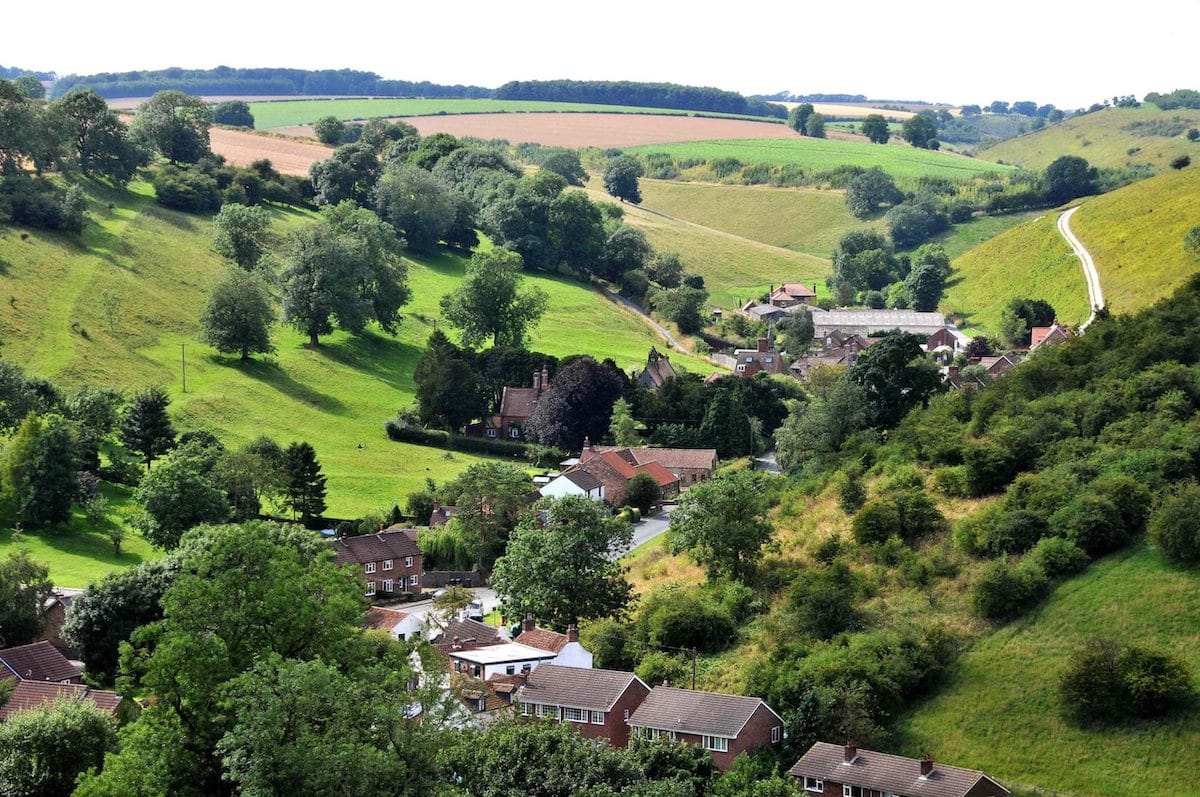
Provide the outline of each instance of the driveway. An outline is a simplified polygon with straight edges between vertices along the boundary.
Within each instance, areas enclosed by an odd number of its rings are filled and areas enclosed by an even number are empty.
[[[664,510],[654,515],[646,517],[633,526],[634,532],[630,545],[610,552],[610,559],[617,559],[641,545],[659,536],[667,531],[669,527],[669,516],[674,506],[669,504]]]

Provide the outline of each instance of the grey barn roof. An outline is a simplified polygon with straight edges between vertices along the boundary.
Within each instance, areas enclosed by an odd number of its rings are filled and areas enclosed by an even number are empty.
[[[693,691],[662,686],[656,686],[631,716],[629,722],[630,726],[705,735],[736,737],[757,709],[765,703],[759,698]]]
[[[946,326],[945,318],[941,313],[890,309],[892,310],[834,310],[813,315],[814,326],[819,331],[834,329],[850,329],[867,328],[871,331],[892,329],[933,331]]]
[[[529,673],[528,682],[518,690],[518,699],[523,702],[562,706],[608,712],[633,682],[642,682],[636,675],[630,672],[562,666],[551,664],[543,664]]]
[[[982,793],[988,797],[1004,797],[1009,791],[981,772],[934,762],[932,771],[928,777],[921,777],[919,760],[906,757],[859,749],[853,763],[845,763],[845,747],[817,741],[788,772],[795,778],[809,777],[913,797],[962,797],[982,779],[993,785],[994,789]]]

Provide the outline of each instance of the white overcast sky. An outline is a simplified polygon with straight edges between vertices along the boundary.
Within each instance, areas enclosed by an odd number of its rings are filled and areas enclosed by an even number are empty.
[[[365,69],[389,78],[495,86],[512,79],[622,79],[708,85],[748,93],[862,93],[870,97],[962,103],[1028,99],[1072,109],[1112,95],[1200,87],[1196,33],[1200,25],[1200,0],[1141,0],[1135,3],[1096,0],[888,0],[686,2],[542,0],[500,2],[416,0],[321,2],[89,0],[6,3],[0,35],[0,64],[69,74],[169,67],[270,66]]]

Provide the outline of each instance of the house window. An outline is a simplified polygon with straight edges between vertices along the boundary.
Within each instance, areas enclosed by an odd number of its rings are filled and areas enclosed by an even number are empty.
[[[628,724],[630,713],[628,709],[626,709],[623,713],[623,721],[627,724]]]
[[[591,711],[591,723],[594,724],[600,725],[604,724],[605,718],[605,712],[601,711]]]
[[[739,372],[745,372],[747,366],[743,364],[739,364],[736,370]]]
[[[588,722],[588,712],[582,709],[569,707],[563,707],[563,713],[564,719],[571,722],[584,723]]]
[[[809,776],[804,776],[804,790],[820,793],[824,792],[824,784],[821,779]]]
[[[510,427],[509,434],[510,438],[516,439],[520,437],[521,431],[519,427]]]
[[[393,593],[393,581],[390,579],[385,579],[383,582],[383,593]]]
[[[521,705],[521,715],[524,717],[528,717],[535,716],[537,712],[538,704],[534,703],[527,703],[523,702]]]
[[[406,556],[405,559],[405,568],[412,568],[414,560],[412,556]]]
[[[728,739],[724,737],[712,736],[703,736],[703,745],[705,749],[718,752],[728,752]]]
[[[545,718],[552,718],[557,719],[559,715],[559,707],[555,705],[541,704],[539,707],[539,716]]]
[[[486,431],[486,436],[490,438],[495,438],[497,435],[496,429],[492,428],[488,428]]]
[[[870,790],[859,786],[852,786],[848,784],[843,784],[843,797],[866,797],[866,796]]]
[[[414,574],[410,576],[409,580],[409,584],[412,588],[418,586],[418,576]]]
[[[373,581],[367,581],[366,586],[366,595],[371,596],[375,594],[376,590],[376,583]]]
[[[773,363],[773,356],[768,356],[764,358],[766,363],[771,364],[769,363]]]
[[[781,726],[774,726],[771,730],[771,743],[777,743],[780,741],[781,733]]]
[[[385,571],[389,571],[393,569],[393,560],[389,559],[383,561],[382,569]]]
[[[367,574],[372,574],[376,572],[376,562],[367,562],[364,566],[364,572]]]
[[[515,665],[507,665],[505,671],[507,675],[515,675]]]

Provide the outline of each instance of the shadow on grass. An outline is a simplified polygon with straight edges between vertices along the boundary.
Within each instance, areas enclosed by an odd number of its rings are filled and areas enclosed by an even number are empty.
[[[16,549],[38,546],[52,549],[59,554],[83,558],[117,568],[131,567],[144,562],[142,554],[124,550],[117,554],[111,541],[100,532],[86,531],[73,524],[49,529],[24,530],[15,536],[11,528],[0,529],[0,547],[11,546]],[[31,555],[36,560],[47,558],[45,553],[34,549]],[[58,569],[54,561],[42,561],[53,571]]]
[[[416,388],[411,375],[424,350],[420,347],[368,331],[334,344],[323,344],[312,351],[330,361],[370,376],[395,389],[410,392]]]
[[[244,362],[238,359],[225,358],[217,355],[209,355],[208,360],[218,366],[234,369],[286,395],[320,411],[341,414],[346,407],[340,399],[320,392],[294,379],[278,364],[254,359]]]

